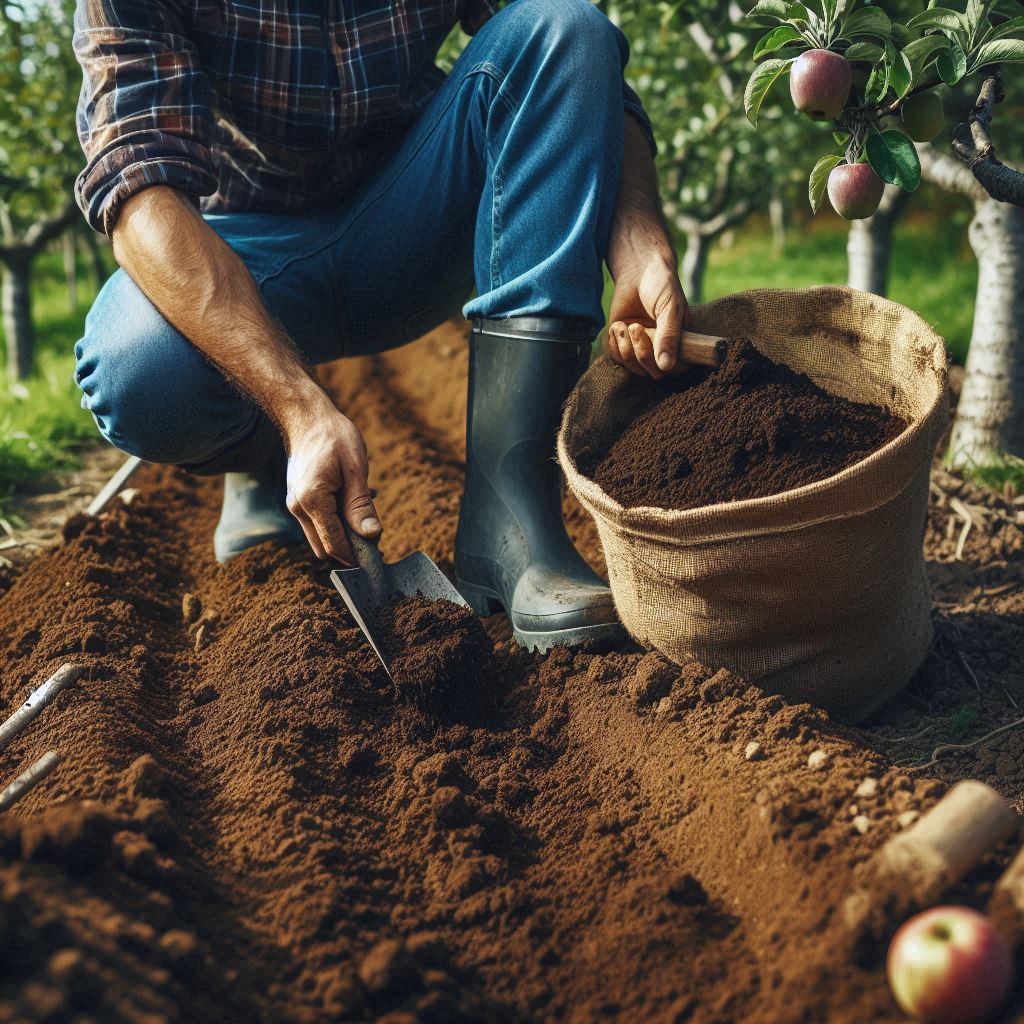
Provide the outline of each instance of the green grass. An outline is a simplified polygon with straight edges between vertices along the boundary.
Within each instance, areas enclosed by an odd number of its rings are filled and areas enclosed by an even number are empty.
[[[1024,494],[1024,459],[1005,453],[988,465],[984,466],[969,467],[964,470],[964,475],[993,490],[1002,491],[1008,483],[1014,495]]]
[[[46,253],[36,262],[33,286],[36,347],[33,373],[23,386],[12,388],[7,380],[5,360],[0,359],[0,514],[10,507],[12,494],[23,490],[42,475],[75,465],[80,448],[99,437],[91,415],[80,407],[80,392],[72,378],[74,366],[73,346],[80,337],[85,315],[94,297],[90,276],[81,268],[77,309],[69,310],[60,254]],[[6,341],[0,328],[0,348],[5,349]]]
[[[977,273],[959,218],[931,218],[927,221],[897,223],[890,274],[889,298],[916,311],[946,339],[952,357],[960,363],[965,359],[971,333]],[[783,253],[774,251],[770,238],[765,232],[740,234],[731,248],[715,247],[711,254],[705,284],[705,297],[709,299],[753,287],[796,288],[828,283],[845,284],[847,277],[845,224],[837,223],[792,235]]]

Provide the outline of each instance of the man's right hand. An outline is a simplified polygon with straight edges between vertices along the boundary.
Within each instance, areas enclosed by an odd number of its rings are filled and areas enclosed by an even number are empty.
[[[152,186],[126,200],[112,234],[115,257],[165,317],[265,411],[281,429],[289,452],[287,503],[318,558],[332,557],[355,564],[338,511],[345,516],[351,530],[371,540],[382,530],[367,487],[367,448],[357,428],[342,415],[306,371],[297,350],[265,308],[259,290],[241,259],[202,218],[187,197],[169,186]]]
[[[285,424],[285,437],[289,455],[287,474],[287,507],[299,522],[315,554],[320,558],[334,558],[354,566],[355,560],[342,524],[343,515],[351,531],[372,541],[381,535],[382,528],[368,488],[368,462],[366,445],[357,427],[326,400],[313,416],[303,416],[300,425]]]

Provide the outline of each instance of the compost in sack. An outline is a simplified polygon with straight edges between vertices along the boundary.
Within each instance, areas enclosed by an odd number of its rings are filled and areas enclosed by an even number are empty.
[[[794,701],[810,701],[846,721],[862,718],[905,684],[923,659],[931,638],[930,607],[922,550],[931,458],[947,419],[945,345],[919,317],[897,304],[843,287],[792,291],[756,291],[734,295],[692,310],[692,329],[751,341],[752,350],[736,345],[716,382],[667,386],[635,377],[602,357],[588,370],[568,401],[557,446],[570,488],[597,523],[619,614],[634,638],[679,662],[693,660],[729,668]],[[686,459],[672,432],[692,445],[707,422],[716,436],[717,458]],[[761,405],[734,401],[753,374]]]

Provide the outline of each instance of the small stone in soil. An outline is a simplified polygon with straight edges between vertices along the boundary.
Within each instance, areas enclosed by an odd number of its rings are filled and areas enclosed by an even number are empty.
[[[827,767],[829,763],[829,756],[823,749],[817,749],[810,754],[807,760],[807,767],[813,770],[821,770]]]
[[[896,820],[901,829],[907,828],[915,823],[920,816],[917,810],[911,809],[901,813]]]
[[[867,815],[860,814],[853,819],[853,825],[857,832],[862,835],[867,833],[869,831],[871,823]]]
[[[873,777],[866,777],[858,786],[855,791],[855,795],[860,798],[865,798],[869,799],[874,797],[878,794],[879,788],[879,783],[877,779]]]
[[[755,741],[751,741],[747,745],[744,752],[745,761],[756,761],[763,760],[766,756],[763,748],[759,742]]]

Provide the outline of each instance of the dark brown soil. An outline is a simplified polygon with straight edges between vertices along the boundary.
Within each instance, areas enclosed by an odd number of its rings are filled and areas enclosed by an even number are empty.
[[[219,499],[216,483],[148,468],[133,503],[70,525],[66,544],[32,562],[0,599],[0,713],[7,714],[60,663],[73,659],[87,670],[0,757],[3,782],[50,748],[65,754],[63,765],[0,822],[0,1021],[205,1022],[637,1022],[896,1022],[882,971],[883,942],[848,956],[835,911],[859,867],[912,813],[924,810],[961,774],[979,775],[1016,800],[1024,790],[1021,734],[1011,730],[924,770],[929,751],[961,729],[968,742],[1021,715],[1008,701],[1024,702],[1020,507],[940,474],[926,542],[946,636],[921,679],[870,728],[842,729],[808,706],[793,706],[714,666],[678,667],[634,648],[528,655],[509,643],[502,619],[487,622],[494,643],[488,700],[468,707],[453,699],[439,719],[401,701],[321,568],[303,553],[260,548],[221,568],[209,544]],[[419,549],[450,566],[461,474],[465,363],[460,335],[448,329],[391,356],[349,364],[331,377],[341,404],[367,434],[389,560]],[[948,898],[981,906],[1012,850],[1001,849]],[[959,519],[948,502],[953,495],[984,512],[956,558]],[[594,528],[573,509],[569,518],[582,551],[599,565]],[[954,719],[966,705],[977,709],[967,727]],[[743,752],[756,739],[765,756],[749,761]],[[808,768],[808,755],[821,748],[825,767]]]
[[[428,713],[441,715],[478,706],[494,689],[493,645],[480,620],[469,608],[447,600],[429,600],[421,594],[396,600],[382,610],[379,622],[384,649],[398,696]]]
[[[714,372],[700,367],[664,384],[669,392],[638,416],[595,466],[580,467],[622,505],[686,509],[724,502],[768,496],[827,478],[856,463],[898,435],[907,424],[882,407],[848,401],[822,390],[806,376],[767,358],[744,338],[731,343],[725,363]]]

